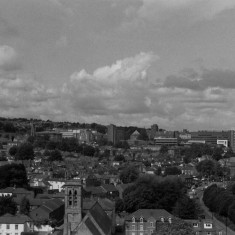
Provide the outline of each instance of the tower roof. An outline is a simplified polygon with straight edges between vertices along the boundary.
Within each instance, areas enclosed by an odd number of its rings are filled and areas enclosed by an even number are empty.
[[[63,186],[63,187],[70,186],[81,186],[82,184],[81,185],[81,180],[75,179],[77,180],[74,179],[72,180],[67,180]]]

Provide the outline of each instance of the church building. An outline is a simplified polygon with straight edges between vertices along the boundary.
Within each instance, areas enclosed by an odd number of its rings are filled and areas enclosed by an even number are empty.
[[[98,202],[94,203],[94,204],[85,214],[83,211],[82,188],[81,182],[78,180],[69,180],[64,184],[65,192],[65,210],[63,230],[58,231],[53,234],[74,235],[111,235],[112,231],[112,221]]]

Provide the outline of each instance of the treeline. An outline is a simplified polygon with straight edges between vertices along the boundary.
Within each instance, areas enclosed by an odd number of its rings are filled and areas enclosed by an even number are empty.
[[[235,156],[232,150],[233,149],[228,149],[226,153],[224,153],[224,151],[222,147],[212,146],[205,144],[192,144],[190,147],[184,148],[181,149],[180,154],[182,156],[184,156],[184,162],[187,163],[191,162],[192,160],[202,156],[205,155],[213,156],[212,157],[213,159],[217,161],[223,158],[228,158],[232,156]]]
[[[235,184],[227,189],[226,189],[219,187],[215,184],[214,184],[210,186],[204,191],[203,200],[205,204],[209,209],[212,212],[224,217],[225,217],[229,218],[235,225]]]
[[[118,199],[116,203],[117,212],[124,211],[131,213],[139,209],[164,209],[178,217],[184,219],[197,219],[200,213],[200,211],[195,201],[189,198],[186,194],[186,189],[183,183],[180,179],[176,178],[168,177],[146,176],[142,176],[135,181],[132,185],[125,189],[123,195],[123,199]]]

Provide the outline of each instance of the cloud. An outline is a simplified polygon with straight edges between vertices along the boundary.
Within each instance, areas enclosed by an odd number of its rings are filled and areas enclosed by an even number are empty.
[[[173,88],[184,88],[194,90],[205,90],[209,88],[235,89],[235,71],[228,70],[210,69],[212,70],[206,69],[201,69],[203,70],[198,72],[193,70],[188,71],[184,71],[182,74],[178,75],[174,75],[168,76],[165,80],[163,85],[164,87]]]
[[[19,60],[18,61],[18,56],[16,52],[12,47],[5,45],[1,46],[0,47],[0,69],[4,70],[5,71],[9,71],[16,70],[20,69],[21,66]]]
[[[110,113],[114,114],[129,113],[142,113],[149,112],[149,107],[151,103],[150,99],[148,96],[149,82],[147,72],[151,65],[158,57],[152,53],[141,53],[135,56],[116,61],[117,62],[110,66],[106,66],[96,69],[91,75],[84,70],[72,74],[70,82],[65,84],[64,89],[64,93],[69,95],[74,108],[80,109],[82,112],[96,115],[107,115]]]
[[[140,0],[136,1],[125,10],[127,16],[128,16],[135,22],[141,20],[158,23],[159,22],[167,22],[169,25],[169,20],[174,23],[179,22],[183,25],[188,24],[199,21],[206,20],[210,20],[227,10],[234,9],[235,7],[235,2],[232,0],[179,0]]]

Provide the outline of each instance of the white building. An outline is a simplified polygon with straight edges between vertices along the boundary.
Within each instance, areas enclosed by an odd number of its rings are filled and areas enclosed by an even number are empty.
[[[5,235],[19,235],[23,232],[29,232],[33,231],[33,224],[32,219],[25,215],[16,215],[6,214],[0,217],[0,234]]]

